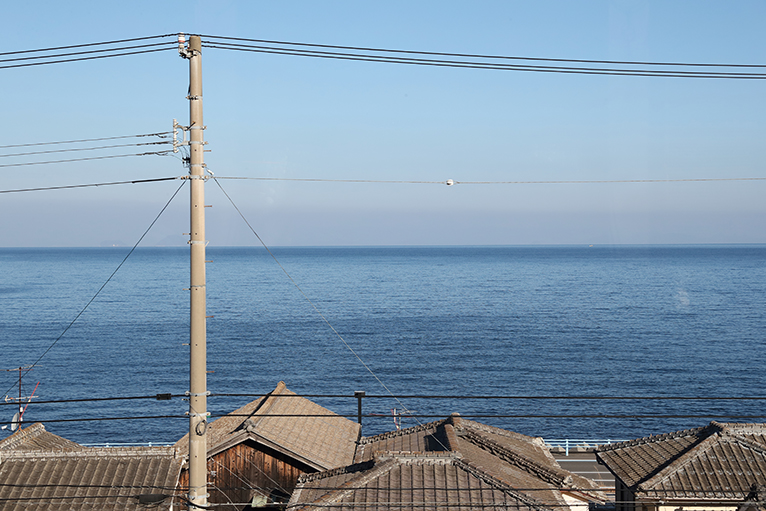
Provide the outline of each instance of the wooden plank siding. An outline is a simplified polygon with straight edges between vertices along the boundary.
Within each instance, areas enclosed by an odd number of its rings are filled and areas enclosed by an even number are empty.
[[[316,470],[275,450],[251,440],[247,440],[208,458],[208,481],[209,503],[234,505],[216,507],[216,509],[227,511],[241,511],[247,507],[242,504],[251,502],[256,493],[263,495],[271,501],[278,499],[286,503],[295,488],[299,476],[304,473],[312,473]],[[181,488],[188,488],[188,471],[185,467],[181,474],[180,483]]]

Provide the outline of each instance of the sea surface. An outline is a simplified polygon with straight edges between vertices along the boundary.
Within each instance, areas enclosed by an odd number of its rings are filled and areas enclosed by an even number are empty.
[[[363,435],[395,429],[395,413],[409,411],[396,420],[403,428],[456,413],[487,423],[546,439],[627,439],[701,426],[713,421],[766,422],[766,245],[707,245],[703,246],[600,246],[275,248],[272,255],[260,248],[208,248],[208,329],[209,409],[214,419],[271,390],[282,380],[297,394],[344,396],[311,398],[339,414],[356,415],[355,390],[375,396],[443,396],[447,397],[366,397]],[[38,363],[23,379],[22,394],[27,395],[40,383],[24,416],[25,423],[44,421],[48,430],[80,443],[174,442],[186,432],[188,403],[178,396],[167,402],[150,399],[99,400],[103,398],[183,394],[188,385],[188,249],[139,247],[93,300],[128,252],[128,248],[46,249],[0,248],[0,370]],[[3,396],[18,396],[18,371],[0,372]],[[16,405],[1,403],[0,422],[9,423]],[[128,419],[139,416],[164,416],[168,418]]]

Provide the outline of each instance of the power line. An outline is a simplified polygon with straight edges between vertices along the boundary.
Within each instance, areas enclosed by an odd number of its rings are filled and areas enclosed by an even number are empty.
[[[159,132],[155,133],[142,134],[119,136],[84,139],[70,140],[64,141],[44,142],[8,145],[0,146],[0,149],[37,146],[50,145],[70,144],[100,141],[146,137],[155,137],[165,138],[173,134],[171,132]]]
[[[34,155],[69,152],[86,151],[101,150],[106,149],[128,147],[132,147],[152,145],[161,145],[172,144],[172,141],[158,141],[154,142],[150,142],[129,144],[116,144],[103,146],[79,148],[61,149],[40,151],[36,151],[21,153],[2,154],[0,157],[13,157]]]
[[[766,396],[610,396],[559,396],[507,395],[394,395],[399,399],[474,400],[507,400],[554,401],[558,400],[569,401],[766,401]],[[54,400],[35,400],[33,404],[65,404],[79,402],[91,402],[133,400],[169,400],[173,398],[185,398],[186,394],[159,393],[150,395],[101,397]],[[284,394],[270,396],[271,399],[287,398],[327,398],[338,399],[343,398],[355,400],[359,398],[352,394]],[[235,397],[260,398],[266,395],[262,393],[211,393],[209,397]],[[392,395],[382,394],[365,394],[364,399],[391,399]],[[0,406],[16,406],[16,403],[0,401]]]
[[[95,300],[124,264],[162,215],[179,192],[185,183],[185,181],[183,181],[147,228],[117,267],[86,304],[74,318],[65,328],[61,333],[38,358],[30,367],[30,369],[35,367],[53,348],[75,323]],[[21,379],[30,371],[28,371],[19,377],[19,386],[21,383]],[[2,394],[7,394],[15,385],[15,384],[9,388]]]
[[[52,164],[84,161],[108,159],[127,157],[156,155],[161,156],[167,156],[170,150],[165,151],[147,152],[141,153],[118,155],[91,157],[59,160],[21,163],[11,164],[4,164],[0,165],[0,168],[11,167],[29,166],[33,165]]]
[[[316,182],[349,183],[394,184],[433,184],[450,186],[459,184],[472,185],[522,184],[598,184],[621,183],[660,183],[683,182],[708,182],[731,181],[766,181],[766,177],[718,178],[689,178],[667,179],[636,179],[614,180],[533,180],[525,181],[521,180],[513,181],[461,181],[449,179],[445,181],[403,180],[376,180],[354,179],[306,178],[258,177],[230,177],[216,176],[217,179],[240,180],[275,181]]]
[[[143,183],[167,181],[181,179],[181,177],[167,177],[163,178],[159,178],[135,180],[129,181],[111,182],[87,184],[54,186],[37,188],[18,189],[6,190],[0,190],[0,194],[5,193],[12,193],[38,191],[43,191],[80,188],[95,187],[130,184],[139,184]]]
[[[0,62],[14,62],[36,60],[60,58],[61,57],[84,55],[88,55],[118,51],[122,51],[130,49],[151,48],[159,46],[168,46],[176,43],[170,42],[164,42],[162,43],[156,43],[140,45],[126,46],[96,50],[90,50],[86,51],[62,53],[49,55],[30,56],[24,57],[18,57],[6,59],[0,59]]]
[[[0,53],[0,56],[9,55],[30,53],[55,51],[67,49],[106,45],[146,40],[169,37],[175,37],[177,34],[165,34],[163,35],[159,35],[142,37],[116,40],[91,43],[73,45],[26,50],[7,52]]]
[[[709,400],[713,401],[728,400],[766,400],[766,396],[751,396],[747,397],[735,396],[556,396],[490,395],[396,395],[395,397],[402,399],[464,399],[503,400],[665,400],[669,401],[686,400]],[[297,397],[310,398],[358,398],[354,395],[334,394],[287,394],[269,396],[273,399]],[[212,393],[210,397],[263,397],[265,394],[231,393]],[[390,395],[381,395],[365,394],[364,398],[383,399],[390,399]]]
[[[405,50],[387,49],[367,47],[347,46],[292,42],[207,35],[200,35],[200,37],[228,40],[295,46],[377,52],[388,53],[429,55],[472,58],[532,61],[567,62],[576,63],[626,65],[682,66],[699,67],[761,68],[766,68],[766,64],[734,64],[712,63],[666,62],[598,60],[527,57],[479,54],[453,53]]]
[[[622,420],[627,419],[645,420],[650,419],[678,419],[745,420],[766,419],[766,414],[718,414],[714,413],[704,414],[632,414],[628,413],[598,414],[496,414],[468,413],[459,415],[464,419],[560,419],[564,420],[579,419],[618,419]],[[85,422],[134,420],[165,419],[183,419],[188,420],[188,414],[172,414],[168,415],[121,416],[103,417],[82,417],[62,419],[38,419],[33,422],[46,423]],[[342,417],[352,419],[358,418],[358,414],[285,414],[266,413],[258,416],[260,417],[299,418],[333,418]],[[428,414],[404,413],[399,417],[408,418],[445,419],[446,414]],[[209,414],[208,418],[237,417],[252,417],[252,414],[223,414]],[[387,420],[391,418],[390,414],[371,414],[362,414],[362,418]]]
[[[270,255],[290,281],[306,300],[323,321],[362,365],[373,377],[394,399],[405,411],[408,411],[406,406],[400,400],[395,397],[393,393],[388,387],[362,359],[343,337],[334,327],[288,272],[258,234],[247,219],[222,186],[218,180],[214,178],[215,182],[251,231]]]
[[[443,67],[555,73],[626,76],[693,78],[757,79],[766,79],[766,73],[721,72],[717,71],[694,71],[643,69],[586,67],[564,66],[507,64],[500,62],[486,62],[462,60],[430,59],[368,54],[364,53],[349,53],[274,47],[212,41],[206,41],[204,45],[210,48],[229,50],[288,55],[330,59],[363,61]]]
[[[176,47],[168,47],[170,48],[149,49],[147,50],[135,51],[124,53],[119,53],[86,57],[66,59],[32,63],[18,64],[0,66],[0,69],[5,69],[27,67],[51,64],[64,63],[99,59],[126,56],[172,50]]]

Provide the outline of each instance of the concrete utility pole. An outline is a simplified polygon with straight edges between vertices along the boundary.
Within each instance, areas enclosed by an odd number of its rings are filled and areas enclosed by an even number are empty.
[[[183,36],[179,34],[179,51],[183,57],[189,59],[190,79],[189,93],[190,109],[189,143],[190,157],[189,177],[191,188],[190,198],[190,351],[189,432],[189,494],[190,508],[207,505],[207,443],[206,439],[207,421],[206,354],[206,277],[205,260],[206,252],[204,194],[205,173],[204,156],[201,57],[201,41],[199,36],[190,36],[187,48],[183,48]]]

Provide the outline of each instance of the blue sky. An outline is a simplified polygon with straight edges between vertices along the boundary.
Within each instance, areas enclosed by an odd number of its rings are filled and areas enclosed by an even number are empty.
[[[445,181],[601,180],[766,177],[764,81],[590,76],[441,68],[330,60],[205,49],[203,54],[204,98],[208,166],[218,176]],[[467,2],[237,1],[169,3],[155,2],[17,2],[5,7],[1,52],[180,32],[328,44],[465,53],[562,58],[766,64],[765,2],[659,1],[543,2]],[[460,185],[309,183],[284,181],[222,181],[223,186],[269,245],[716,243],[766,243],[764,181],[625,184]],[[0,145],[124,135],[169,130],[173,118],[188,123],[188,65],[173,52],[2,71]],[[2,246],[68,246],[133,245],[179,184],[167,183],[0,195]],[[178,159],[145,157],[0,169],[4,189],[175,176],[185,173]],[[213,245],[251,245],[257,243],[214,183],[208,183],[208,237]],[[183,245],[187,229],[188,194],[183,191],[145,240],[148,245]]]

